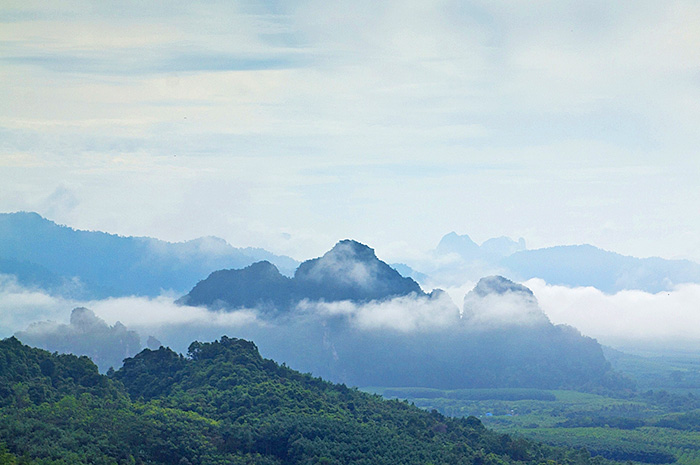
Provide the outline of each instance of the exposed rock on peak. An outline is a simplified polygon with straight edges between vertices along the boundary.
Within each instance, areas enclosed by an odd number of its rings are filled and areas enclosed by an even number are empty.
[[[300,265],[295,274],[298,297],[306,299],[332,301],[344,300],[363,301],[378,300],[411,293],[424,294],[419,286],[413,279],[402,277],[398,272],[376,257],[373,249],[356,241],[344,240],[335,245],[331,250],[319,258],[306,261]]]
[[[336,257],[339,259],[349,259],[368,262],[378,260],[375,253],[375,250],[366,245],[351,239],[346,239],[338,242],[331,250],[326,253],[323,257]]]

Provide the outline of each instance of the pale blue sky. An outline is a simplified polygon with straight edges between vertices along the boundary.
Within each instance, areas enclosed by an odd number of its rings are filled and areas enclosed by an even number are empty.
[[[700,259],[700,6],[697,2],[455,1],[393,2],[17,2],[5,0],[0,7],[0,211],[31,210],[72,227],[177,240],[217,234],[237,246],[260,246],[301,259],[320,255],[341,238],[354,238],[373,246],[387,261],[419,256],[448,232],[468,233],[478,243],[495,236],[525,237],[530,248],[561,244],[588,243],[629,255]]]

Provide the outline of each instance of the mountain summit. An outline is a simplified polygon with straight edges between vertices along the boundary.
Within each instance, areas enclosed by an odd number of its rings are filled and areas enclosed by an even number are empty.
[[[309,260],[300,265],[291,279],[281,275],[274,265],[267,262],[259,262],[241,270],[222,270],[214,272],[206,279],[200,282],[185,296],[178,301],[182,304],[234,309],[245,307],[284,310],[303,300],[332,302],[339,301],[367,302],[412,294],[426,296],[414,279],[403,277],[386,263],[377,258],[373,249],[354,240],[342,240],[321,257]]]
[[[514,325],[519,326],[550,325],[549,320],[539,306],[537,299],[529,288],[501,276],[490,276],[481,279],[472,291],[465,296],[462,316],[464,323],[473,326],[501,327]]]
[[[321,257],[303,262],[296,271],[294,277],[297,288],[297,297],[314,300],[337,301],[341,300],[364,301],[379,300],[412,293],[423,294],[421,288],[413,279],[402,277],[396,270],[377,258],[373,249],[354,240],[342,240]]]

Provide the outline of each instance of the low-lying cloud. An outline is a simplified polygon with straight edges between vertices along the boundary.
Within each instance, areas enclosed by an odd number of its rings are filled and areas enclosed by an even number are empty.
[[[497,328],[507,326],[528,326],[548,324],[547,318],[533,298],[528,299],[519,294],[510,292],[502,295],[493,294],[480,297],[476,297],[470,294],[466,297],[463,313],[463,318],[468,325],[481,329]]]
[[[142,330],[147,330],[169,325],[217,326],[224,327],[238,326],[258,322],[256,310],[243,309],[232,312],[212,311],[202,307],[181,306],[174,303],[174,295],[163,295],[155,298],[133,297],[113,298],[88,302],[86,306],[91,309],[99,316],[109,322],[119,321],[127,326]]]
[[[576,327],[584,334],[598,339],[601,343],[624,349],[632,349],[636,350],[679,349],[696,350],[700,348],[700,284],[686,284],[677,286],[670,292],[651,293],[634,290],[626,290],[610,295],[591,287],[580,287],[574,288],[550,285],[540,279],[532,279],[524,283],[535,293],[541,307],[554,324],[563,323]]]
[[[365,303],[357,304],[350,301],[326,302],[312,302],[305,300],[298,304],[297,309],[306,314],[321,316],[343,316],[355,327],[364,330],[389,330],[403,332],[428,331],[447,328],[451,325],[459,324],[459,311],[448,295],[441,293],[432,298],[428,298],[412,294],[381,301],[372,301]]]
[[[76,301],[52,296],[40,290],[25,288],[18,284],[14,276],[0,275],[0,338],[10,337],[14,332],[25,329],[31,323],[42,320],[68,321],[72,308],[80,305]]]
[[[151,334],[177,350],[185,350],[188,343],[195,339],[206,340],[226,334],[233,337],[263,338],[266,330],[273,326],[319,323],[336,318],[348,322],[351,328],[362,331],[390,331],[396,334],[426,331],[438,331],[460,323],[457,308],[461,307],[463,297],[474,285],[468,284],[432,298],[405,296],[387,300],[356,304],[348,301],[334,302],[301,302],[294,311],[300,317],[286,321],[264,320],[255,309],[242,309],[230,312],[214,311],[201,307],[180,306],[173,303],[174,295],[164,295],[154,298],[130,297],[88,301],[81,301],[52,296],[39,290],[24,288],[9,276],[0,276],[0,337],[8,337],[39,321],[52,321],[58,324],[68,324],[73,307],[87,307],[111,326],[118,322],[140,334],[143,341]],[[641,291],[623,291],[610,295],[590,287],[573,288],[550,285],[538,278],[523,283],[534,292],[541,308],[553,324],[568,324],[604,344],[623,349],[643,350],[674,349],[700,350],[700,284],[678,285],[673,291],[654,294]],[[480,319],[511,321],[513,305],[505,307],[493,301],[493,312],[486,315],[486,309],[480,308]]]

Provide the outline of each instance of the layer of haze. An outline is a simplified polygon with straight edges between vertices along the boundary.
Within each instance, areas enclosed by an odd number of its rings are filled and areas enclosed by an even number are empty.
[[[700,336],[697,332],[700,322],[700,285],[683,285],[669,293],[652,294],[640,291],[623,291],[609,296],[593,288],[571,288],[549,285],[535,278],[525,283],[535,294],[543,311],[554,324],[568,324],[604,344],[623,349],[641,351],[700,350]],[[3,276],[0,286],[0,339],[26,329],[32,322],[49,320],[68,324],[72,308],[86,306],[111,325],[118,321],[141,334],[143,344],[147,336],[154,335],[165,344],[184,351],[191,340],[211,340],[224,334],[234,337],[256,337],[270,323],[260,319],[255,310],[241,310],[229,313],[212,311],[197,307],[179,306],[172,303],[175,296],[165,295],[155,298],[130,297],[83,302],[61,299],[18,286],[9,278]],[[366,331],[389,331],[400,333],[438,329],[454,324],[456,316],[450,297],[461,309],[464,296],[473,285],[448,290],[449,294],[431,301],[404,296],[382,303],[373,302],[363,305],[356,305],[346,302],[320,304],[304,302],[299,305],[299,325],[306,318],[337,316],[347,318],[356,329]],[[493,299],[495,308],[480,307],[477,324],[492,328],[500,324],[525,323],[531,310],[528,306],[502,306]]]
[[[625,3],[598,1],[530,2],[498,1],[321,2],[48,2],[7,0],[0,7],[0,211],[30,210],[76,228],[178,240],[208,235],[221,236],[235,246],[257,246],[303,259],[319,255],[346,236],[370,245],[391,262],[430,249],[449,230],[468,232],[478,242],[494,236],[525,237],[530,248],[586,242],[627,255],[700,258],[700,186],[700,131],[700,4],[692,1],[644,1]]]

